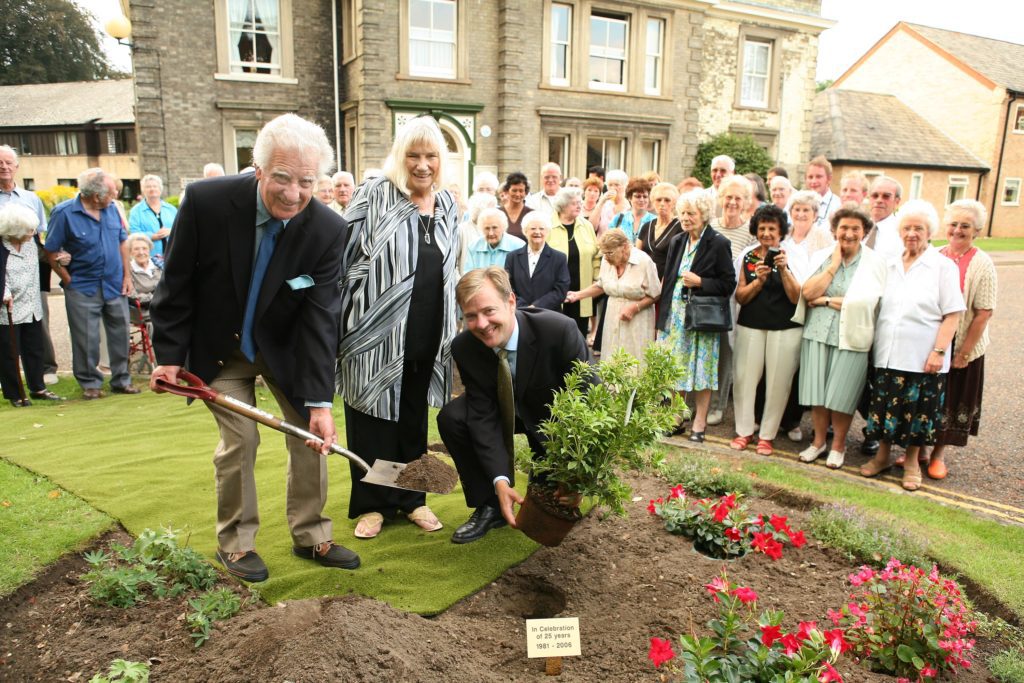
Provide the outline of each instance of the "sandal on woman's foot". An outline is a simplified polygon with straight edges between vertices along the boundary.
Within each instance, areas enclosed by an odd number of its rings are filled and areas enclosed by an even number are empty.
[[[705,443],[705,431],[692,431],[689,437],[689,441],[696,443]]]
[[[770,456],[773,454],[773,441],[764,439],[759,439],[756,447],[756,451],[757,455]]]
[[[922,481],[922,477],[920,469],[912,472],[905,471],[902,480],[902,487],[908,491],[916,491],[920,488]]]
[[[359,519],[354,532],[355,537],[362,539],[371,539],[376,537],[380,533],[384,519],[381,513],[373,512],[362,515]]]
[[[730,442],[730,448],[740,451],[744,451],[753,438],[753,435],[745,436],[739,435]]]
[[[436,531],[444,527],[428,506],[424,505],[416,508],[411,512],[407,514],[407,518],[422,529],[428,532]]]
[[[889,469],[892,466],[887,462],[881,462],[876,458],[875,458],[860,467],[860,474],[865,477],[871,478]]]

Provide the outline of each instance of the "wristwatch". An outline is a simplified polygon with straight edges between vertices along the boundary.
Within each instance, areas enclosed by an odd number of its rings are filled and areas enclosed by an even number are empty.
[[[830,301],[831,301],[830,297],[826,297],[825,305],[828,307],[830,306]]]
[[[933,352],[941,356],[945,355],[946,351],[944,348],[935,348],[934,347]]]

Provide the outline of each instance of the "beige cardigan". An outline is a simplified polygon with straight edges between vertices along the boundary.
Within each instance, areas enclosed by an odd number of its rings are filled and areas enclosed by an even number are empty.
[[[970,326],[974,319],[975,310],[995,310],[997,295],[997,279],[995,266],[991,258],[983,251],[978,249],[967,268],[964,283],[964,297],[967,310],[960,320],[954,340],[954,347],[958,353]],[[989,344],[988,325],[968,356],[968,362],[974,361],[985,353]]]

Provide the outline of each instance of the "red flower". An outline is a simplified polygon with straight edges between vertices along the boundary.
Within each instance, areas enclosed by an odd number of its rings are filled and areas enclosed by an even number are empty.
[[[646,510],[651,514],[656,514],[656,504],[654,500],[653,499],[649,501],[649,503]]]
[[[927,665],[921,669],[920,673],[921,677],[929,677],[933,678],[937,676],[939,672],[935,669]]]
[[[833,625],[838,626],[841,621],[843,616],[842,612],[834,610],[830,608],[827,611],[828,618],[832,621]]]
[[[736,506],[736,493],[731,493],[730,495],[724,496],[720,499],[722,505],[726,506],[730,510]]]
[[[787,522],[788,518],[784,516],[772,515],[769,520],[769,524],[777,530],[780,531],[785,531],[789,529]]]
[[[852,646],[846,642],[842,629],[837,628],[823,633],[826,642],[832,650],[842,653],[850,650]]]
[[[670,489],[670,499],[681,498],[685,498],[685,493],[683,485],[680,484],[675,486]]]
[[[720,523],[724,521],[728,515],[730,509],[724,504],[717,504],[712,507],[713,513],[713,517],[715,521]]]
[[[801,644],[796,635],[789,633],[791,634],[786,634],[781,637],[780,641],[783,646],[785,654],[790,656],[800,651]]]
[[[758,597],[756,592],[752,589],[748,587],[740,587],[732,591],[732,595],[736,596],[743,604],[748,604],[756,601]]]
[[[763,644],[767,647],[771,647],[772,644],[781,637],[781,626],[761,626],[761,639]]]
[[[654,664],[657,667],[675,657],[675,653],[672,649],[670,640],[662,639],[655,637],[650,638],[650,647],[648,657]]]
[[[802,530],[794,532],[788,528],[786,532],[793,546],[797,548],[802,548],[806,543],[805,533]]]
[[[765,545],[765,554],[773,560],[781,560],[783,547],[781,543],[770,538]]]
[[[740,530],[737,528],[733,527],[725,530],[724,535],[729,539],[735,542],[739,542],[742,536]]]
[[[718,593],[724,593],[728,591],[728,583],[721,577],[715,577],[712,581],[705,585],[705,587],[717,603],[719,600]]]
[[[752,546],[756,551],[766,552],[766,542],[771,539],[771,534],[760,532],[754,532],[752,542]]]
[[[817,628],[817,621],[801,621],[798,625],[798,630],[795,636],[801,640],[808,640],[810,636],[810,631],[811,631]]]
[[[844,682],[841,676],[832,665],[827,662],[824,662],[824,670],[819,675],[818,680],[822,683],[832,683],[830,682],[840,683]]]

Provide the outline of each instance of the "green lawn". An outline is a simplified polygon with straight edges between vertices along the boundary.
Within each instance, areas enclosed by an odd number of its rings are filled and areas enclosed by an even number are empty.
[[[1024,238],[988,238],[982,237],[975,240],[976,246],[985,251],[990,252],[1024,251]],[[947,244],[947,240],[933,240],[932,242],[937,248]]]

